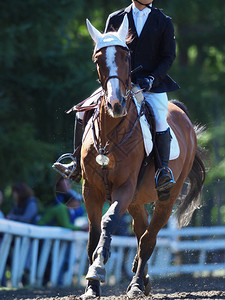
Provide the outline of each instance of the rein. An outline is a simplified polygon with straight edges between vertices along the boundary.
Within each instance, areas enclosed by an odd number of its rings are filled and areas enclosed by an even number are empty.
[[[144,114],[144,106],[142,105],[139,113],[132,127],[130,132],[128,134],[119,144],[113,146],[110,150],[106,151],[106,149],[115,134],[116,130],[120,127],[125,119],[124,117],[114,130],[111,136],[102,149],[102,147],[101,142],[98,146],[97,143],[97,139],[94,126],[94,120],[92,123],[92,129],[94,144],[96,150],[99,154],[106,162],[106,164],[104,164],[104,160],[102,165],[106,165],[109,163],[109,158],[105,155],[107,155],[114,151],[115,149],[123,144],[129,139],[133,132],[142,115]],[[115,78],[122,82],[125,88],[126,92],[125,99],[126,101],[135,94],[136,94],[142,91],[142,90],[137,91],[139,92],[134,93],[129,89],[127,89],[128,83],[129,85],[129,80],[130,76],[128,78],[126,81],[126,85],[124,82],[120,77],[116,75],[112,75],[107,77],[102,85],[104,89],[104,93],[106,97],[106,87],[107,83],[110,79]],[[143,65],[140,65],[130,72],[130,75],[131,75],[143,69]],[[131,100],[129,106],[127,110],[128,112],[131,104]]]
[[[68,114],[72,112],[72,111],[81,112],[87,111],[93,109],[97,108],[98,107],[98,103],[94,103],[87,106],[82,106],[86,101],[101,93],[103,91],[101,90],[93,94],[89,97],[84,100],[67,111],[65,112]]]
[[[80,112],[89,111],[89,110],[98,108],[98,102],[85,106],[83,106],[84,103],[90,99],[101,93],[103,90],[99,90],[99,91],[93,94],[78,104],[74,106],[67,111],[65,112],[68,114],[72,112],[73,111]],[[127,101],[127,98],[131,92],[131,91],[127,89],[129,79],[127,79],[126,84],[124,82],[119,76],[115,75],[111,76],[108,76],[105,81],[104,85],[104,91],[106,91],[106,85],[109,80],[113,78],[115,78],[122,82],[123,86],[124,85],[126,92],[125,98]],[[131,75],[143,69],[143,67],[144,66],[140,65],[133,70],[131,70]],[[141,92],[142,90],[138,91]]]
[[[120,77],[116,75],[111,75],[113,76],[108,76],[105,80],[104,84],[102,85],[105,92],[107,89],[107,84],[110,79],[114,79],[114,78],[119,80],[123,85],[126,91],[126,94],[129,90],[127,88],[129,84],[129,77],[126,81],[126,83],[124,83],[124,82]]]
[[[130,138],[136,127],[141,117],[144,113],[144,107],[142,104],[140,111],[135,120],[130,131],[119,143],[112,146],[111,149],[107,150],[106,149],[110,144],[116,132],[122,125],[125,119],[124,116],[118,125],[117,125],[112,134],[103,147],[99,141],[96,135],[94,123],[97,120],[99,131],[99,137],[101,136],[99,122],[100,114],[99,114],[101,102],[99,97],[98,102],[88,105],[84,105],[88,100],[103,92],[106,99],[107,95],[107,84],[110,79],[118,79],[123,85],[125,89],[125,94],[124,99],[127,103],[128,98],[130,101],[129,106],[126,111],[129,111],[132,100],[131,98],[134,94],[129,87],[129,81],[132,74],[142,69],[142,66],[139,66],[133,70],[129,70],[128,76],[125,82],[117,75],[114,75],[106,77],[105,81],[101,82],[102,90],[100,90],[86,99],[80,103],[74,106],[66,112],[68,114],[73,111],[82,112],[91,110],[95,108],[95,113],[93,117],[91,125],[93,137],[94,146],[98,154],[96,157],[96,162],[101,166],[104,184],[105,186],[106,196],[108,201],[111,202],[111,198],[108,177],[107,170],[108,172],[107,166],[110,160],[107,155],[111,153],[117,148],[121,146]],[[86,133],[86,134],[83,138],[84,142],[87,132],[91,129],[89,128]]]
[[[109,146],[112,139],[116,132],[122,125],[125,120],[125,117],[123,117],[123,118],[119,124],[117,125],[108,141],[106,142],[104,147],[102,147],[101,143],[98,143],[98,139],[97,139],[94,126],[92,121],[92,128],[94,144],[96,151],[100,154],[98,155],[103,155],[105,156],[111,153],[117,148],[124,144],[131,136],[136,126],[140,119],[140,118],[144,113],[144,107],[142,104],[140,111],[140,112],[137,116],[130,131],[127,135],[120,143],[113,146],[110,150],[106,151],[106,148]],[[128,108],[128,112],[131,104],[131,102],[130,101],[130,104]]]

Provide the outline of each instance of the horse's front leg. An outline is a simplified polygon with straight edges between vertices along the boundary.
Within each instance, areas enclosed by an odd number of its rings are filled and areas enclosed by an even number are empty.
[[[90,280],[95,279],[93,280],[98,280],[102,282],[105,282],[105,268],[104,266],[108,260],[108,259],[110,255],[110,251],[111,237],[114,232],[116,229],[119,219],[119,205],[118,201],[115,201],[110,207],[103,217],[102,219],[101,226],[101,233],[99,241],[95,250],[92,258],[94,262],[93,263],[89,268],[88,272],[86,276],[86,279]]]
[[[104,266],[108,260],[110,256],[110,248],[112,235],[116,230],[119,223],[120,217],[124,214],[128,207],[131,202],[134,191],[134,186],[127,183],[112,192],[112,203],[110,207],[103,217],[101,223],[101,233],[99,241],[97,246],[94,252],[93,257],[94,262],[89,268],[86,279],[91,280],[98,280],[105,283],[105,268]]]
[[[103,197],[98,192],[95,188],[91,188],[86,181],[83,186],[83,195],[86,208],[88,216],[89,224],[89,237],[87,249],[88,256],[89,260],[89,264],[92,265],[93,261],[92,259],[94,251],[98,244],[101,232],[101,227],[102,209],[104,204]],[[100,281],[91,279],[88,280],[85,292],[80,298],[84,300],[89,299],[93,299],[101,296]]]

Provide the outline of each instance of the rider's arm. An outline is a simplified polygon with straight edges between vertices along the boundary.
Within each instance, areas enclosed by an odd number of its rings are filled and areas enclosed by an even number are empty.
[[[154,80],[153,87],[158,85],[161,80],[166,76],[173,62],[176,57],[176,46],[175,41],[174,28],[173,23],[171,18],[167,17],[165,21],[164,31],[163,32],[161,37],[160,54],[161,59],[160,60],[158,65],[152,73],[148,75],[155,77],[154,78]]]

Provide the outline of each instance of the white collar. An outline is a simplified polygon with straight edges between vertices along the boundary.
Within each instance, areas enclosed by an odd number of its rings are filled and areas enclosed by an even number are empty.
[[[141,13],[146,16],[151,12],[151,8],[150,10],[148,7],[146,7],[142,10],[140,11],[134,4],[133,2],[132,4],[132,8],[133,12],[135,15],[139,13],[139,12],[143,12]],[[152,4],[149,5],[152,6]]]

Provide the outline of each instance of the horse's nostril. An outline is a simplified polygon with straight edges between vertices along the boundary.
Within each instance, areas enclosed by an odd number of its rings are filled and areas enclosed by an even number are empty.
[[[112,109],[112,106],[110,102],[108,102],[108,108],[111,109]]]
[[[120,104],[118,103],[117,102],[114,106],[114,110],[115,114],[119,114],[117,115],[121,114],[122,110],[122,108]]]

